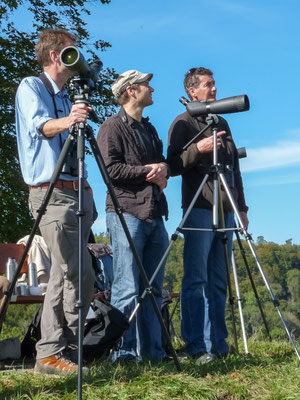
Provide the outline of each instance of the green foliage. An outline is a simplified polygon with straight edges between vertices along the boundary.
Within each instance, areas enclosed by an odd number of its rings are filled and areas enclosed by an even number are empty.
[[[41,305],[39,304],[10,304],[6,313],[5,319],[0,336],[1,340],[12,337],[19,337],[20,341],[21,341],[24,335],[27,331],[30,324],[34,316]]]
[[[286,241],[286,244],[280,245],[271,242],[267,242],[261,237],[257,242],[255,250],[266,277],[269,283],[274,296],[280,303],[280,309],[292,334],[296,337],[300,336],[299,324],[300,298],[300,245],[292,245],[291,239]],[[263,322],[251,284],[250,280],[236,243],[235,244],[235,254],[237,266],[241,296],[243,300],[243,312],[248,336],[265,334],[265,330]],[[275,307],[274,307],[271,296],[265,284],[254,259],[251,255],[249,249],[246,249],[246,244],[242,242],[245,247],[250,269],[258,295],[271,335],[275,338],[279,338],[286,337],[282,322]],[[227,312],[227,324],[231,333],[230,316]],[[233,279],[232,284],[234,288]]]
[[[97,243],[106,244],[104,245],[109,245],[110,243],[109,236],[107,232],[105,233],[101,232],[98,234],[93,235],[95,236],[95,242]]]
[[[38,33],[42,30],[48,28],[61,28],[69,30],[76,34],[79,40],[79,44],[93,59],[98,57],[98,52],[106,50],[111,44],[102,40],[92,41],[84,17],[90,14],[88,7],[90,2],[86,0],[48,0],[44,1],[38,0],[18,0],[14,1],[4,0],[0,6],[0,26],[1,30],[0,45],[0,87],[1,91],[0,108],[0,204],[1,225],[0,242],[15,242],[29,232],[32,226],[32,220],[29,214],[27,202],[28,190],[22,179],[17,152],[14,121],[14,97],[17,86],[24,77],[31,75],[39,75],[41,71],[35,59],[34,48]],[[107,68],[102,71],[100,78],[105,83],[101,95],[90,101],[102,122],[108,116],[112,115],[115,109],[114,101],[108,86],[115,77],[115,73],[111,68]],[[27,8],[32,24],[32,32],[26,32],[15,25],[14,14],[21,7]],[[98,3],[108,4],[111,0],[94,0]]]
[[[265,241],[263,237],[259,237],[255,249],[265,275],[270,285],[275,298],[280,301],[280,309],[292,333],[296,338],[300,338],[300,246],[291,244],[291,240],[286,241],[285,245],[280,245]],[[242,299],[242,304],[247,336],[264,337],[266,333],[262,318],[245,264],[237,242],[235,241],[234,246],[240,292]],[[246,242],[242,242],[251,275],[271,333],[276,338],[286,337],[281,320],[274,306],[269,292],[258,269],[257,265]],[[180,236],[173,244],[166,264],[165,275],[165,286],[168,291],[179,293],[183,274],[183,251],[184,239]],[[235,299],[235,311],[237,322],[237,333],[241,335],[241,330],[236,298],[234,281],[232,276],[231,282]],[[176,332],[180,334],[180,311],[178,306],[173,319]],[[227,306],[226,319],[229,335],[233,336],[230,308]]]
[[[184,241],[183,237],[179,236],[173,244],[166,263],[165,272],[165,288],[170,292],[180,292],[181,283],[183,275],[183,251]]]

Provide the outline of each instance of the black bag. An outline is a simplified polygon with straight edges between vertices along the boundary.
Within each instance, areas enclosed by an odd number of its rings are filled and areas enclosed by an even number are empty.
[[[37,342],[41,339],[41,331],[40,326],[42,313],[43,309],[43,305],[42,305],[37,312],[29,326],[29,327],[25,335],[21,344],[21,357],[32,357],[36,356],[36,351],[35,346]]]
[[[83,343],[83,355],[85,360],[104,358],[108,356],[110,351],[115,345],[129,326],[128,318],[120,311],[104,300],[99,299],[95,299],[91,306],[97,317],[88,322],[85,327]],[[35,345],[41,339],[41,332],[40,325],[43,306],[41,306],[32,321],[27,331],[21,344],[21,357],[32,357],[36,355]]]
[[[83,356],[85,360],[104,358],[108,356],[110,351],[124,334],[125,330],[129,328],[129,322],[127,317],[123,313],[106,301],[99,299],[95,299],[93,303],[92,308],[97,316],[86,324],[83,342]]]

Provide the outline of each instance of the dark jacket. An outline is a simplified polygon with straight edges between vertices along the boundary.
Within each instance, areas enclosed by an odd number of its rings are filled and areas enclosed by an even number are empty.
[[[210,128],[194,141],[187,149],[183,151],[183,147],[201,130],[206,126],[205,120],[201,116],[195,119],[186,112],[177,117],[172,124],[169,131],[168,142],[168,154],[167,159],[171,172],[171,176],[182,175],[182,207],[187,208],[194,197],[196,192],[213,162],[213,153],[200,154],[197,149],[196,143],[203,138],[211,136],[213,131]],[[232,138],[229,126],[224,118],[220,117],[217,126],[218,131],[226,130],[226,135],[222,135],[222,145],[218,151],[218,163],[232,166],[233,172],[224,172],[225,177],[240,211],[247,211],[248,207],[246,206],[245,201],[242,180],[240,172],[237,150]],[[211,174],[209,177],[202,190],[194,206],[194,207],[199,208],[211,209],[213,202],[213,179]],[[226,194],[222,189],[222,195],[224,212],[233,211]]]
[[[145,127],[151,136],[155,155],[152,160],[150,159],[138,132],[138,122],[125,113],[121,107],[120,112],[106,120],[99,130],[97,140],[103,159],[112,182],[121,207],[123,211],[129,213],[142,220],[152,221],[153,215],[155,197],[159,196],[162,203],[162,215],[168,216],[168,209],[166,199],[163,193],[159,195],[158,186],[148,182],[145,179],[148,173],[147,169],[144,165],[154,163],[165,162],[162,143],[154,127],[148,120],[148,118],[143,118],[143,122]],[[109,194],[107,192],[106,207],[106,212],[114,211],[113,203]]]

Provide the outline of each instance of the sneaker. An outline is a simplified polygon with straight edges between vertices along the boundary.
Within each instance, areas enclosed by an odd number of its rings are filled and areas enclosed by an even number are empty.
[[[206,353],[202,355],[196,360],[196,365],[200,365],[207,364],[211,362],[216,360],[218,358],[217,355],[216,355],[212,353]]]
[[[78,373],[78,365],[62,355],[63,354],[59,353],[46,358],[45,359],[37,360],[34,369],[34,374],[39,374],[41,373],[59,375],[67,375],[75,373]],[[82,367],[82,374],[87,374],[90,370],[86,367]]]
[[[204,351],[200,352],[198,352],[189,356],[189,357],[193,359],[197,359],[206,354],[208,354]]]
[[[78,346],[76,345],[67,345],[69,346],[62,351],[62,355],[64,358],[69,360],[76,364],[78,364]]]

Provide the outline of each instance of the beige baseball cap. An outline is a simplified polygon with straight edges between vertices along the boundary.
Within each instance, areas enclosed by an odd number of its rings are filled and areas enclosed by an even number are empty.
[[[142,83],[146,81],[150,81],[152,79],[153,75],[154,74],[148,73],[142,73],[136,70],[129,70],[119,75],[119,76],[116,81],[112,84],[111,88],[113,93],[115,97],[118,97],[125,91],[126,87],[136,83]]]

